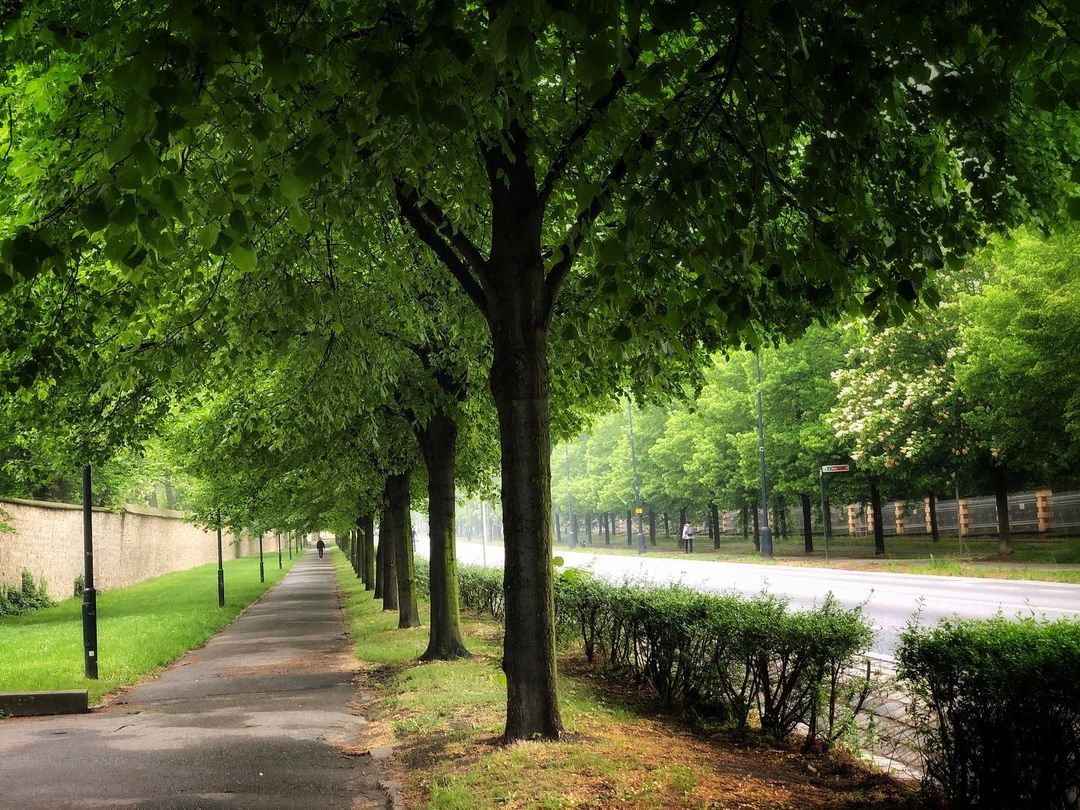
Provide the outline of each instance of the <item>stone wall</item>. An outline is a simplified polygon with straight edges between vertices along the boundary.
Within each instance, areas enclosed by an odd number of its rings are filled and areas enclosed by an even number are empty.
[[[180,512],[131,506],[117,513],[95,507],[93,517],[95,587],[102,590],[130,585],[152,577],[216,561],[216,535],[184,521]],[[0,586],[19,584],[22,569],[30,570],[36,580],[44,578],[52,599],[61,600],[73,595],[74,581],[83,571],[82,511],[80,505],[22,500],[0,500],[0,508],[7,514],[4,522],[12,526],[13,532],[0,531]],[[232,559],[259,551],[257,538],[237,537],[227,533],[223,537],[224,559]],[[273,537],[264,540],[267,553],[274,547]]]

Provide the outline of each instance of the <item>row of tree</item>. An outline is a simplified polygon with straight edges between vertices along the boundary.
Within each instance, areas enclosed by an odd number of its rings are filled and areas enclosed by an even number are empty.
[[[237,527],[346,530],[378,513],[391,532],[405,500],[426,493],[432,536],[432,639],[453,637],[454,487],[482,489],[498,467],[505,539],[507,739],[558,738],[549,489],[551,441],[571,436],[616,393],[661,403],[695,383],[713,351],[777,340],[855,309],[889,323],[936,299],[936,273],[978,248],[987,233],[1036,218],[1051,224],[1080,211],[1070,170],[1080,147],[1076,47],[1063,0],[1017,9],[1010,2],[928,8],[789,3],[446,3],[170,2],[105,4],[39,0],[5,11],[0,126],[0,376],[6,389],[0,434],[16,480],[40,480],[84,461],[97,465],[160,434],[176,466],[198,480],[189,504],[198,515]]]
[[[878,328],[865,317],[833,326],[815,326],[799,339],[761,350],[762,404],[769,491],[777,515],[788,505],[801,505],[806,549],[813,549],[812,522],[821,520],[818,471],[823,464],[849,463],[853,473],[828,481],[833,497],[871,502],[877,551],[884,551],[882,498],[930,499],[932,516],[937,496],[955,491],[992,491],[997,499],[1001,552],[1010,551],[1007,493],[1026,486],[1068,485],[1080,475],[1080,374],[1074,356],[1080,345],[1080,235],[1074,229],[1048,239],[1027,231],[996,241],[971,262],[941,277],[942,300],[899,325]],[[718,524],[717,509],[745,510],[761,503],[753,353],[739,352],[717,358],[687,402],[643,409],[633,416],[641,494],[654,533],[657,516],[676,516]],[[565,516],[573,508],[587,523],[624,515],[633,505],[628,405],[624,402],[577,438],[557,447],[551,485],[556,511]]]

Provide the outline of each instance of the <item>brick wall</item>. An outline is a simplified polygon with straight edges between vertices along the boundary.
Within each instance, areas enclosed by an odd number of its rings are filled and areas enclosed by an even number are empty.
[[[183,521],[181,513],[169,510],[132,507],[115,513],[97,507],[93,510],[95,586],[102,590],[130,585],[155,576],[216,561],[216,534]],[[58,600],[72,596],[74,581],[83,571],[82,507],[67,504],[21,500],[0,500],[13,532],[0,532],[0,586],[18,584],[23,569],[29,570],[37,580],[45,578],[51,598]],[[257,538],[235,537],[227,533],[222,537],[225,560],[257,552]],[[273,548],[273,538],[264,540],[266,550]]]

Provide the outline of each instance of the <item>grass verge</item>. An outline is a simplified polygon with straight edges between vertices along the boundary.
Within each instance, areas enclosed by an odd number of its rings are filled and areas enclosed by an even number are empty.
[[[0,691],[58,690],[87,688],[92,702],[121,687],[131,685],[168,665],[183,653],[204,643],[286,574],[294,561],[285,560],[281,571],[269,555],[266,559],[266,583],[259,583],[259,563],[257,555],[223,562],[227,603],[223,609],[217,606],[216,563],[157,577],[129,587],[98,593],[99,680],[87,680],[83,673],[81,597],[70,598],[54,606],[20,616],[0,618]]]
[[[837,757],[808,758],[792,750],[739,740],[723,733],[693,734],[629,684],[608,677],[572,654],[561,658],[559,686],[566,740],[558,743],[525,742],[507,746],[500,743],[505,710],[505,678],[500,668],[502,627],[468,615],[463,626],[472,658],[451,662],[418,663],[415,658],[426,648],[427,627],[398,631],[396,612],[385,612],[355,578],[342,556],[334,555],[358,656],[368,673],[363,683],[374,692],[365,711],[372,715],[372,747],[386,743],[396,748],[390,767],[404,788],[405,806],[438,810],[485,808],[763,808],[871,808],[893,810],[915,806],[913,790]]]

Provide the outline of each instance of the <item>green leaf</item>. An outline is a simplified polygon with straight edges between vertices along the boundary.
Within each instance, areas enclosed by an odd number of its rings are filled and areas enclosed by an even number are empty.
[[[308,187],[290,170],[282,176],[281,183],[281,190],[284,197],[288,200],[294,202],[302,197]]]
[[[80,215],[80,220],[82,224],[88,232],[93,233],[97,232],[105,228],[109,222],[109,213],[104,203],[100,198],[92,202],[83,209]]]
[[[1067,209],[1069,217],[1074,220],[1080,220],[1080,196],[1074,196],[1069,199],[1067,203]]]
[[[246,273],[254,272],[257,268],[257,253],[251,248],[243,245],[237,244],[230,250],[230,257],[236,266],[242,271]]]

